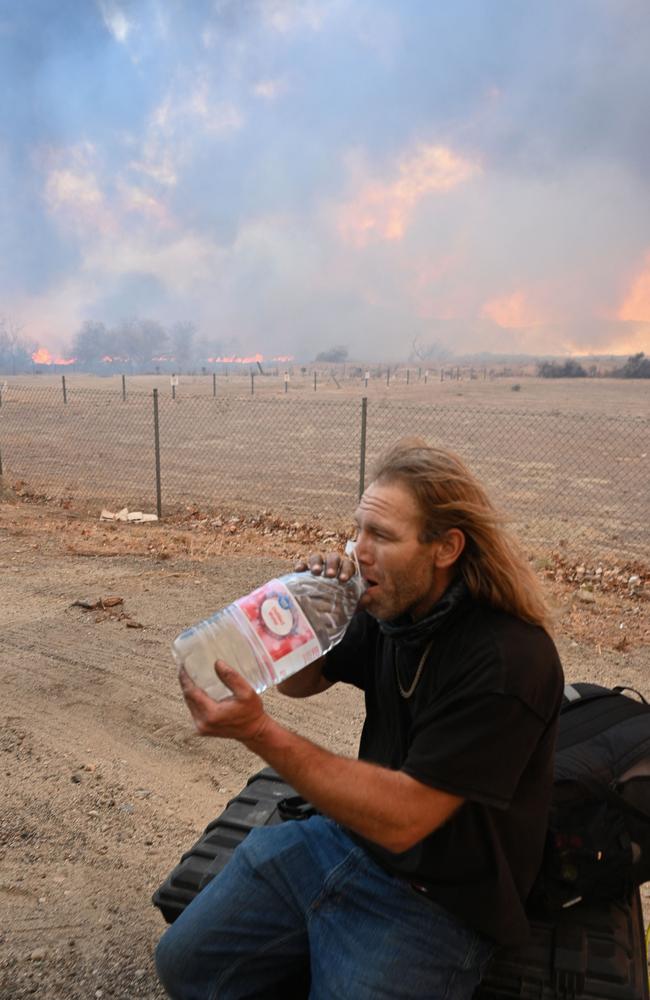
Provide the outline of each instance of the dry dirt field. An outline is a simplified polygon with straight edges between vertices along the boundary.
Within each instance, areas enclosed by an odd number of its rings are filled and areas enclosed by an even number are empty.
[[[592,379],[543,379],[527,374],[501,375],[483,378],[481,369],[476,369],[473,379],[464,368],[460,380],[447,376],[441,383],[438,370],[424,381],[424,369],[418,379],[417,368],[410,369],[410,379],[407,385],[405,367],[392,374],[388,385],[385,375],[372,375],[368,383],[339,366],[335,371],[318,369],[315,391],[312,368],[303,375],[298,367],[293,367],[286,393],[281,371],[277,377],[271,368],[266,376],[255,375],[254,397],[322,399],[360,399],[363,395],[375,400],[452,405],[458,408],[475,405],[488,408],[531,409],[546,413],[556,410],[614,416],[623,415],[647,417],[650,407],[650,380]],[[121,397],[122,381],[120,375],[102,376],[67,372],[66,391],[72,401],[76,390],[98,392]],[[235,371],[232,365],[227,376],[222,369],[216,372],[216,398],[239,398],[251,395],[251,379],[248,373]],[[173,395],[169,375],[126,375],[127,398],[133,394],[151,393],[157,387],[161,398]],[[33,389],[51,389],[62,395],[61,374],[0,376],[0,387],[4,383],[7,389],[17,386]],[[212,374],[200,375],[179,375],[176,400],[191,396],[213,397]]]
[[[5,1000],[161,999],[152,964],[152,951],[165,923],[149,901],[152,893],[186,849],[262,763],[234,744],[195,737],[177,687],[168,643],[181,628],[292,565],[297,555],[341,542],[319,529],[282,522],[271,516],[205,517],[195,510],[157,524],[106,523],[7,492],[0,504],[0,601],[3,629],[2,802],[0,808],[0,997]],[[640,593],[629,593],[626,569],[606,563],[588,591],[577,592],[587,570],[557,553],[536,553],[535,562],[556,612],[557,638],[568,680],[627,684],[650,696],[650,634],[649,609],[650,573],[639,564]],[[334,751],[354,755],[363,709],[356,692],[335,688],[305,703],[292,702],[273,691],[264,696],[277,719]],[[75,600],[119,595],[124,603],[103,611],[84,611]],[[650,885],[643,901],[650,920]]]
[[[257,376],[255,396],[249,395],[247,376],[218,376],[215,398],[211,376],[182,377],[173,400],[168,376],[128,377],[126,402],[122,400],[121,378],[66,375],[67,404],[63,403],[60,376],[6,379],[0,410],[0,453],[5,476],[27,493],[57,498],[75,509],[80,505],[157,509],[152,388],[158,387],[161,498],[164,513],[199,507],[253,513],[265,509],[293,520],[307,516],[343,527],[359,494],[362,395],[367,394],[366,474],[380,450],[400,435],[417,433],[456,449],[478,471],[529,544],[562,547],[570,556],[650,561],[650,380],[500,378],[433,381],[405,381],[404,371],[387,386],[383,379],[372,379],[366,391],[362,380],[341,377],[339,389],[331,377],[314,392],[309,375],[293,375],[286,394],[281,378]]]

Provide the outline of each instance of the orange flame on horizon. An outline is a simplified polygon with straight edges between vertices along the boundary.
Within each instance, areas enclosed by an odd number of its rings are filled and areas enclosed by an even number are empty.
[[[262,362],[264,360],[264,356],[259,353],[253,356],[247,357],[229,356],[210,358],[207,359],[209,363],[240,363],[242,364]]]
[[[59,358],[54,358],[46,348],[39,348],[31,354],[32,361],[36,364],[51,365],[66,365],[75,364],[76,358],[67,359]]]

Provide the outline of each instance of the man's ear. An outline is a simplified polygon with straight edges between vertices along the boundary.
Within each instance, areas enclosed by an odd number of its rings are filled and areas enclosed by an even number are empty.
[[[464,532],[460,529],[452,528],[435,540],[436,547],[434,551],[434,565],[438,568],[442,569],[451,568],[459,558],[465,548],[466,540]]]

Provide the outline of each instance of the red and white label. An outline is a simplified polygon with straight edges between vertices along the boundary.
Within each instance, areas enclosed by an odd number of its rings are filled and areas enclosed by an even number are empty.
[[[318,658],[322,652],[321,646],[312,628],[299,605],[284,583],[276,579],[269,582],[235,603],[245,618],[246,623],[270,660],[270,667],[273,682],[277,683]]]

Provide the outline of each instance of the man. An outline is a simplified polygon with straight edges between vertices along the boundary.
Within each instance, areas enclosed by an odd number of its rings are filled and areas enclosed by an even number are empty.
[[[234,696],[217,704],[182,675],[185,698],[200,734],[239,740],[271,765],[322,814],[311,819],[253,831],[237,850],[228,866],[189,906],[161,940],[157,956],[160,977],[174,999],[268,997],[286,974],[310,961],[312,998],[319,1000],[398,998],[470,999],[495,946],[524,941],[527,931],[524,906],[541,859],[551,787],[555,729],[563,688],[561,664],[546,628],[546,609],[533,572],[505,532],[483,488],[455,455],[416,439],[404,439],[384,456],[357,509],[356,557],[368,587],[344,639],[327,656],[283,682],[279,689],[294,698],[317,694],[340,680],[365,691],[366,713],[358,761],[340,757],[283,728],[268,715],[255,691],[221,660],[215,668]],[[311,556],[309,569],[348,580],[355,567],[349,560]]]

